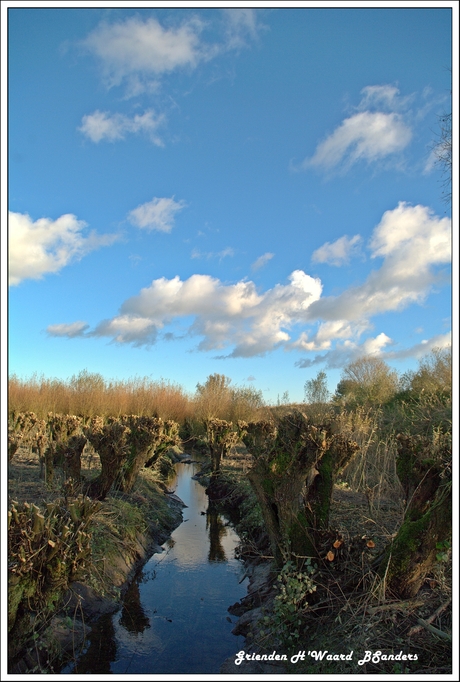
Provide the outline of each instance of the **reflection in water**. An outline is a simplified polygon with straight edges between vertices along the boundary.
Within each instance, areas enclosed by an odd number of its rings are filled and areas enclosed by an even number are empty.
[[[224,548],[222,546],[221,539],[226,533],[226,528],[220,515],[215,513],[208,512],[206,519],[207,521],[206,526],[209,531],[209,540],[210,544],[208,557],[208,561],[213,562],[213,561],[224,562],[227,560]]]
[[[139,585],[136,579],[134,580],[127,591],[124,597],[120,620],[120,624],[129,632],[134,634],[141,633],[146,629],[150,627],[150,620],[143,610],[140,599]]]
[[[110,614],[100,617],[97,622],[92,626],[89,638],[89,645],[70,671],[66,669],[61,672],[75,673],[98,674],[111,673],[111,663],[116,661],[117,647],[113,622],[113,616]]]
[[[83,673],[142,674],[217,674],[223,661],[243,648],[244,637],[232,635],[234,625],[228,615],[228,607],[246,594],[247,579],[239,583],[243,568],[233,554],[239,539],[232,527],[227,525],[222,517],[208,509],[208,500],[204,488],[192,477],[199,469],[199,465],[176,464],[177,475],[174,481],[175,492],[187,506],[184,510],[184,521],[163,546],[165,551],[153,555],[126,594],[122,609],[116,615],[99,620],[97,627],[101,634],[98,639],[95,627],[90,635],[91,643],[73,672]]]

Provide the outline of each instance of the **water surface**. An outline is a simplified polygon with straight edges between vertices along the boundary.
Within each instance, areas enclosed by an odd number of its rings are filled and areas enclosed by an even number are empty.
[[[217,674],[223,661],[243,648],[244,638],[230,634],[237,618],[229,616],[227,608],[246,594],[247,578],[240,584],[244,569],[234,555],[238,537],[225,518],[208,510],[208,499],[203,486],[191,478],[199,470],[200,464],[180,464],[176,465],[176,476],[170,485],[187,506],[183,511],[183,522],[163,546],[164,551],[153,555],[140,574],[133,582],[125,597],[123,606],[115,615],[102,618],[93,629],[88,647],[73,672],[85,673],[144,674]]]

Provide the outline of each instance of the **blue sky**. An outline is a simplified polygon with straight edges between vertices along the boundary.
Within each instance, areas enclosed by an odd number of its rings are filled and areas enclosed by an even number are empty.
[[[402,373],[433,348],[451,343],[451,210],[442,197],[442,176],[433,161],[432,148],[439,130],[438,117],[451,110],[452,10],[458,15],[457,3],[398,7],[320,7],[222,8],[159,9],[154,2],[132,8],[37,7],[26,8],[2,2],[2,26],[7,32],[8,66],[8,371],[25,378],[35,373],[66,379],[84,369],[117,379],[146,376],[178,383],[190,392],[211,373],[226,374],[234,384],[257,388],[273,404],[287,392],[291,401],[303,400],[305,381],[324,369],[333,391],[343,366],[366,353],[380,357]]]

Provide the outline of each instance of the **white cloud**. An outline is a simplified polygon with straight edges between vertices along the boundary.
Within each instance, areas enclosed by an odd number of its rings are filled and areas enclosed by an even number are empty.
[[[28,214],[9,212],[9,285],[16,285],[25,279],[39,279],[48,273],[56,273],[71,262],[79,259],[91,251],[102,246],[111,244],[117,237],[113,235],[98,236],[93,232],[85,237],[82,232],[86,226],[86,222],[78,220],[73,214],[66,214],[53,221],[48,218],[42,218],[34,222]]]
[[[82,321],[78,321],[70,324],[63,323],[61,324],[51,325],[46,329],[49,335],[58,337],[60,336],[64,337],[73,338],[84,335],[89,328],[89,326],[86,322]]]
[[[152,16],[143,21],[138,15],[113,24],[101,23],[86,39],[83,44],[101,63],[103,76],[109,87],[120,85],[124,81],[128,83],[128,89],[133,90],[133,82],[136,95],[145,89],[151,87],[151,83],[164,74],[183,68],[195,68],[199,62],[207,58],[209,51],[202,43],[200,37],[203,26],[202,22],[193,16],[181,24],[174,27],[165,28]]]
[[[428,208],[420,205],[414,206],[401,202],[396,209],[385,212],[370,241],[371,254],[372,258],[385,257],[380,269],[373,271],[362,285],[352,287],[336,297],[325,297],[313,304],[309,313],[315,317],[326,320],[366,320],[375,315],[391,311],[401,310],[411,303],[423,302],[438,277],[433,267],[449,263],[451,258],[451,230],[450,221],[447,217],[439,218]]]
[[[90,336],[104,336],[111,337],[115,342],[122,343],[131,343],[136,346],[150,345],[155,342],[157,333],[157,327],[153,321],[139,316],[128,314],[122,314],[110,320],[106,320],[97,325],[94,331],[87,334]]]
[[[446,334],[441,334],[424,340],[410,348],[390,351],[386,355],[388,359],[397,360],[408,358],[415,358],[419,359],[425,356],[435,348],[439,348],[443,349],[452,346],[452,336],[450,331]]]
[[[386,85],[365,86],[361,91],[362,98],[358,106],[358,110],[366,110],[374,108],[385,109],[393,111],[403,108],[407,105],[409,98],[401,99],[399,96],[400,92],[398,88],[387,83]]]
[[[177,202],[172,198],[160,198],[154,197],[152,201],[144,203],[131,211],[128,215],[128,220],[134,225],[142,229],[152,230],[156,230],[164,232],[171,232],[176,214],[186,206],[184,201]]]
[[[156,116],[152,110],[147,110],[141,115],[135,115],[131,118],[125,115],[117,113],[113,114],[97,110],[92,114],[83,116],[81,128],[77,129],[94,142],[97,143],[104,139],[110,142],[124,139],[127,133],[131,133],[135,134],[142,133],[147,135],[152,142],[158,146],[163,146],[163,142],[157,133],[157,128],[164,122],[165,118],[163,115]]]
[[[450,219],[446,217],[440,219],[427,207],[420,205],[412,206],[405,202],[400,202],[397,208],[385,212],[379,224],[374,230],[370,243],[373,258],[380,256],[387,258],[391,257],[392,268],[401,274],[401,268],[406,274],[416,272],[420,269],[425,270],[430,264],[451,262],[451,226]],[[410,255],[410,262],[405,262]]]
[[[320,323],[318,330],[315,334],[309,336],[307,332],[302,332],[299,337],[292,345],[292,349],[296,349],[311,352],[329,350],[334,342],[340,339],[349,339],[355,337],[359,337],[363,332],[367,330],[369,325],[366,323],[359,324],[355,323],[351,324],[348,320],[336,320],[332,321]]]
[[[154,92],[163,76],[179,69],[193,70],[201,63],[208,61],[229,50],[237,50],[246,47],[258,37],[260,31],[266,28],[259,22],[257,10],[247,8],[231,8],[223,10],[220,16],[224,21],[214,22],[214,27],[220,35],[218,42],[208,43],[203,39],[203,32],[213,23],[209,14],[203,22],[197,15],[189,13],[187,19],[175,25],[163,26],[154,16],[143,20],[139,15],[113,23],[103,22],[83,40],[83,45],[100,63],[103,77],[108,87],[118,86],[124,83],[128,96],[136,96],[147,91]]]
[[[190,334],[201,336],[200,350],[221,350],[233,346],[232,356],[249,357],[266,353],[278,345],[290,341],[289,328],[299,320],[308,308],[321,294],[321,283],[301,271],[294,271],[290,276],[288,285],[277,285],[263,294],[258,293],[253,282],[241,281],[232,285],[226,285],[207,275],[194,275],[182,282],[178,276],[170,280],[163,278],[154,280],[150,286],[141,290],[139,295],[129,299],[122,304],[119,315],[98,325],[89,335],[108,336],[120,343],[133,343],[137,345],[147,345],[153,342],[158,331],[176,319],[193,316],[194,320],[189,330]]]
[[[403,150],[411,140],[412,134],[410,129],[405,123],[400,115],[396,113],[389,113],[364,111],[356,114],[344,120],[341,125],[322,142],[318,145],[313,157],[303,162],[303,167],[315,166],[323,169],[329,170],[342,164],[348,167],[359,161],[373,162],[395,153]]]
[[[323,354],[318,354],[312,358],[305,358],[295,363],[299,368],[306,368],[321,364],[330,369],[339,369],[365,355],[371,355],[381,358],[386,361],[402,360],[407,358],[420,359],[428,354],[435,348],[448,348],[451,344],[451,336],[450,332],[446,334],[438,335],[407,348],[385,350],[386,346],[394,347],[396,345],[388,336],[383,333],[374,338],[369,338],[361,344],[348,341]]]
[[[316,250],[312,256],[312,262],[325,263],[330,265],[339,266],[349,263],[351,257],[358,255],[361,239],[360,235],[356,235],[351,238],[346,235],[333,242],[334,243],[327,242]]]
[[[313,156],[305,159],[301,165],[302,169],[313,167],[328,171],[338,168],[346,169],[360,161],[372,163],[401,152],[406,148],[412,137],[412,131],[406,120],[407,109],[412,97],[401,97],[398,88],[391,84],[366,86],[361,91],[361,99],[353,114],[343,120],[341,124],[318,145]]]
[[[251,266],[251,270],[255,271],[261,268],[267,264],[274,256],[274,254],[269,252],[267,252],[256,259],[256,260]]]
[[[339,367],[362,354],[397,356],[393,341],[384,331],[361,340],[373,327],[372,318],[387,312],[399,312],[411,304],[423,302],[434,286],[447,278],[442,268],[450,262],[450,221],[446,218],[440,218],[423,205],[413,206],[402,202],[394,209],[386,212],[373,232],[369,245],[372,259],[382,259],[380,267],[371,272],[362,284],[348,288],[339,295],[322,297],[322,282],[299,270],[292,272],[287,284],[278,284],[264,292],[258,290],[252,281],[243,280],[233,284],[226,284],[208,275],[195,274],[183,281],[178,277],[156,279],[138,294],[123,303],[117,316],[100,324],[86,335],[107,336],[120,343],[132,343],[139,346],[154,343],[158,333],[168,325],[185,319],[188,325],[188,335],[199,337],[198,350],[207,351],[217,350],[225,353],[218,357],[251,357],[263,355],[279,347],[317,355],[301,360],[297,365],[305,367],[325,361],[332,367]]]

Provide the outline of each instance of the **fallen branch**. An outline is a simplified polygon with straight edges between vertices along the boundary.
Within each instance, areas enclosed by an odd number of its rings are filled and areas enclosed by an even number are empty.
[[[419,617],[416,621],[420,624],[420,628],[424,628],[426,629],[436,636],[449,641],[452,641],[452,636],[449,634],[442,631],[428,623]]]
[[[402,601],[388,603],[376,606],[369,606],[367,609],[367,615],[373,615],[381,611],[395,610],[404,611],[411,609],[417,608],[424,605],[425,602],[421,600],[417,601],[412,600]]]
[[[451,597],[446,602],[439,607],[428,619],[424,620],[420,618],[418,619],[419,625],[411,628],[408,633],[409,637],[419,632],[424,628],[430,630],[430,626],[433,621],[448,607],[451,602]],[[451,636],[446,634],[432,626],[431,631],[435,630],[438,631],[434,634],[442,633],[440,636],[451,640]]]

